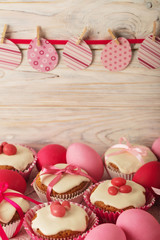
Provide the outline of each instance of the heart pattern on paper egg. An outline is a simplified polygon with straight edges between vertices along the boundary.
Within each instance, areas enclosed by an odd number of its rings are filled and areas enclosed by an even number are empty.
[[[40,72],[47,72],[53,70],[56,66],[58,62],[58,55],[55,48],[50,44],[48,40],[41,38],[40,42],[40,46],[37,45],[37,37],[30,42],[28,49],[28,54],[27,52],[28,57],[28,61],[29,63],[32,67]]]
[[[131,47],[127,39],[120,37],[118,40],[120,44],[118,45],[115,40],[110,41],[105,47],[102,52],[101,55],[101,59],[102,63],[106,69],[107,68],[110,71],[120,71],[126,68],[130,62],[131,60],[132,54]]]

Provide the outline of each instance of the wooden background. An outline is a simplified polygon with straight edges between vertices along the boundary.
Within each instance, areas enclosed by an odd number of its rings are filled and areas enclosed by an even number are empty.
[[[102,65],[100,59],[100,55],[104,45],[91,46],[93,50],[93,63],[88,69],[76,72],[66,67],[61,56],[62,56],[63,45],[56,46],[60,59],[59,64],[56,69],[48,73],[40,73],[33,69],[31,67],[27,61],[27,49],[28,45],[19,45],[23,54],[23,59],[22,63],[16,70],[12,71],[0,69],[0,140],[18,143],[24,143],[33,147],[37,150],[43,146],[50,143],[57,143],[66,146],[74,142],[83,142],[93,147],[101,154],[105,151],[105,149],[117,141],[122,136],[128,137],[130,141],[137,142],[151,146],[154,139],[160,136],[160,69],[154,70],[150,70],[146,69],[138,63],[137,56],[137,51],[140,45],[132,45],[133,53],[132,63],[124,71],[118,72],[109,72]],[[84,26],[89,26],[90,29],[87,35],[87,39],[110,39],[107,29],[111,28],[117,36],[124,36],[128,38],[143,38],[152,32],[153,24],[153,20],[159,22],[160,12],[160,1],[149,1],[153,4],[151,8],[147,8],[147,1],[141,0],[116,1],[112,0],[73,0],[41,1],[8,1],[0,1],[0,31],[3,31],[4,24],[9,24],[6,37],[11,38],[25,38],[30,39],[36,37],[36,26],[40,24],[42,31],[42,36],[49,39],[68,39],[72,36],[80,34]],[[157,28],[157,34],[160,34],[160,23]]]

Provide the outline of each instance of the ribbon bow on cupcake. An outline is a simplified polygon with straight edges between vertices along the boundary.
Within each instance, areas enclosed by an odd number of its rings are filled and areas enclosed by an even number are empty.
[[[26,200],[30,201],[36,204],[40,204],[40,202],[34,200],[18,192],[14,191],[9,192],[8,185],[8,183],[2,182],[0,184],[0,203],[4,200],[11,204],[16,210],[18,213],[20,217],[20,221],[13,235],[13,237],[17,235],[18,231],[19,232],[23,222],[24,214],[21,207],[15,202],[8,197],[17,197],[22,198]],[[3,228],[0,223],[0,237],[4,240],[8,240],[8,238]],[[8,191],[6,190],[8,189]]]

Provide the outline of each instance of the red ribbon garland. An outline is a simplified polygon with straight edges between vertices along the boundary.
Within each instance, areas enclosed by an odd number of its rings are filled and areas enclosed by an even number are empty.
[[[97,45],[104,44],[104,45],[110,42],[111,41],[113,40],[85,40],[86,43],[90,45]],[[8,39],[11,41],[16,44],[30,44],[30,43],[32,39]],[[67,40],[55,40],[51,39],[49,40],[48,38],[49,43],[53,44],[64,45],[69,41]],[[145,40],[143,39],[126,39],[128,40],[130,44],[139,44],[143,42]]]
[[[17,234],[20,230],[21,227],[23,223],[23,220],[24,214],[20,206],[16,203],[7,197],[7,196],[11,196],[18,197],[25,199],[32,202],[36,204],[41,204],[41,202],[39,202],[24,195],[20,193],[9,192],[5,192],[8,188],[8,184],[6,183],[0,183],[0,203],[3,200],[5,200],[11,204],[14,208],[16,208],[17,211],[20,217],[20,222],[17,227],[15,233],[14,232],[13,237],[17,235]],[[0,223],[0,236],[1,236],[3,240],[8,240],[8,238],[1,225]]]

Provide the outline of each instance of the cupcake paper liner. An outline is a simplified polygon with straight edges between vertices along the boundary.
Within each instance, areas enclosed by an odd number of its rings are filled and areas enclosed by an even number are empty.
[[[53,201],[58,200],[65,200],[77,203],[81,203],[83,201],[83,197],[84,193],[85,192],[87,188],[86,187],[80,191],[75,192],[77,193],[67,194],[62,194],[61,197],[51,196],[51,200]],[[46,192],[41,191],[36,185],[35,181],[33,184],[33,187],[38,196],[42,202],[46,202],[48,201],[47,199]]]
[[[16,220],[18,221],[12,223],[3,225],[2,223],[2,227],[8,238],[12,238],[12,237],[14,234],[18,225],[20,222],[20,220]]]
[[[135,173],[128,174],[120,173],[116,171],[115,171],[110,168],[104,163],[106,171],[107,171],[111,178],[114,178],[119,177],[123,178],[127,180],[132,180]]]
[[[30,147],[26,145],[20,144],[16,144],[19,145],[20,145],[27,148],[31,151],[32,151],[34,159],[34,160],[29,166],[26,170],[22,171],[19,171],[17,170],[19,174],[25,178],[25,180],[29,180],[28,179],[32,170],[36,163],[37,159],[37,154],[34,149],[33,149]]]
[[[35,233],[31,227],[31,223],[32,219],[34,216],[37,210],[38,210],[41,208],[51,204],[51,202],[47,203],[44,203],[36,206],[32,208],[25,214],[24,223],[24,227],[26,231],[31,238],[31,239],[36,240],[46,240],[44,239],[51,240],[70,240],[68,239],[77,240],[81,240],[85,239],[86,236],[90,231],[91,230],[96,227],[99,223],[98,217],[88,208],[84,206],[77,203],[73,203],[71,204],[75,204],[81,207],[85,210],[88,215],[89,218],[87,230],[83,233],[82,234],[77,236],[73,236],[72,238],[52,238],[44,238],[40,236],[39,237],[37,233]]]
[[[119,213],[118,211],[116,212],[105,211],[97,207],[93,204],[91,203],[90,198],[91,193],[94,188],[94,187],[98,186],[101,182],[100,182],[93,185],[85,191],[84,196],[83,195],[84,199],[85,202],[88,206],[99,218],[101,222],[108,222],[115,223],[118,217],[124,210],[121,210]],[[146,198],[146,204],[143,206],[138,208],[138,209],[142,209],[147,211],[155,202],[155,198],[151,192],[147,189],[146,190],[146,194],[145,192]]]

